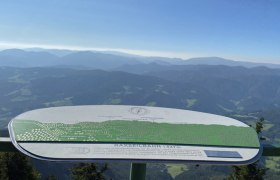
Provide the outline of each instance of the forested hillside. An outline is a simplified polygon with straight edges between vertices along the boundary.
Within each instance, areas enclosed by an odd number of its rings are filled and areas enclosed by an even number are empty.
[[[180,68],[172,65],[168,66],[155,64],[146,64],[151,68],[146,68],[145,72],[134,74],[135,73],[122,72],[129,70],[116,71],[112,71],[81,69],[79,70],[64,68],[44,67],[24,68],[6,67],[0,67],[0,122],[2,134],[7,134],[6,127],[10,119],[23,112],[38,108],[69,105],[106,104],[116,104],[158,106],[193,110],[223,115],[232,117],[253,125],[258,118],[265,117],[264,136],[268,137],[265,143],[279,145],[280,141],[279,133],[280,129],[279,113],[280,109],[280,70],[276,69],[269,69],[264,67],[252,68],[222,66],[202,65],[180,66]],[[161,176],[173,178],[181,178],[203,172],[206,177],[211,171],[211,176],[216,177],[224,177],[230,170],[228,167],[202,166],[199,169],[192,165],[151,165],[152,171],[150,171],[149,176]],[[63,178],[67,177],[69,165],[65,164],[57,165],[50,163],[36,162],[36,166],[42,172],[44,176],[52,172],[57,176]],[[116,170],[121,167],[125,167],[130,166],[125,164],[121,166],[111,163],[110,168],[106,173],[112,177],[128,176],[124,169]],[[278,158],[269,158],[264,161],[271,169],[270,173],[274,174],[278,172],[277,168]],[[137,69],[143,65],[132,65]],[[50,171],[45,170],[46,167],[50,167]],[[157,174],[164,170],[165,174]],[[56,169],[61,168],[62,173]]]

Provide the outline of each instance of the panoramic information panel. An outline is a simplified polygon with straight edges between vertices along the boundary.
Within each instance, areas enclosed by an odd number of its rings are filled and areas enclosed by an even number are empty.
[[[239,121],[229,118],[221,116],[193,111],[155,107],[133,106],[93,105],[95,106],[73,106],[57,107],[33,110],[22,114],[14,118],[9,125],[9,131],[14,145],[22,152],[35,158],[50,160],[115,160],[140,161],[144,162],[155,161],[162,161],[166,162],[175,161],[182,161],[217,164],[246,164],[251,163],[257,160],[261,154],[261,149],[258,137],[254,129]]]

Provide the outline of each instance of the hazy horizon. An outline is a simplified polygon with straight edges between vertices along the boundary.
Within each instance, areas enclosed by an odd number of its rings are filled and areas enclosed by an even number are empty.
[[[185,61],[187,61],[191,59],[210,58],[220,58],[226,60],[240,62],[256,63],[265,64],[280,64],[280,62],[264,62],[252,61],[244,59],[241,60],[239,59],[228,58],[220,56],[191,56],[187,58],[175,56],[165,56],[157,52],[141,51],[135,50],[115,49],[92,48],[81,48],[58,46],[10,46],[5,48],[1,47],[1,43],[0,45],[0,51],[16,49],[23,50],[29,52],[47,52],[52,50],[65,51],[70,51],[69,54],[73,52],[87,52],[85,51],[94,52],[98,52],[106,54],[112,54],[116,55],[125,56],[125,55],[138,57],[157,58],[167,58]],[[58,56],[60,55],[54,54],[56,53],[48,52],[54,55]],[[65,55],[61,55],[59,56],[63,56]]]
[[[263,1],[247,1],[201,0],[152,1],[123,0],[119,1],[108,0],[104,1],[87,0],[79,1],[55,0],[48,1],[25,0],[21,1],[0,1],[0,39],[0,48],[10,48],[39,47],[55,49],[90,50],[115,51],[138,55],[188,59],[194,57],[220,57],[242,61],[269,63],[280,63],[280,26],[279,22],[280,14],[280,1],[275,0]]]

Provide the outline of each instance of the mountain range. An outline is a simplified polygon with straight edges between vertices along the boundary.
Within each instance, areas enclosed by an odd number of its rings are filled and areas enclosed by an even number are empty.
[[[55,106],[103,104],[112,104],[156,106],[193,110],[223,115],[240,120],[250,125],[254,125],[255,121],[261,117],[265,117],[263,136],[267,137],[266,144],[280,145],[280,124],[279,120],[280,110],[280,70],[277,65],[270,64],[266,65],[226,60],[221,58],[202,58],[185,60],[156,57],[146,57],[134,56],[113,52],[68,51],[35,49],[23,50],[12,49],[0,52],[0,136],[8,136],[6,127],[9,121],[16,116],[29,110]],[[69,179],[69,164],[53,164],[36,161],[36,166],[45,177],[51,173],[62,179]],[[224,166],[219,169],[208,167],[197,170],[183,170],[182,179],[189,177],[192,172],[204,172],[207,177],[211,174],[216,177],[217,173],[223,174],[228,173]],[[128,178],[129,174],[124,175],[130,164],[110,164],[110,176],[119,179]],[[267,159],[264,163],[277,172],[279,161],[275,159]],[[168,174],[164,170],[168,166],[160,164],[159,167],[153,168],[152,172],[165,174],[165,180]]]
[[[186,59],[158,57],[148,57],[132,55],[118,52],[108,51],[78,51],[62,50],[48,49],[32,48],[24,50],[20,49],[7,49],[0,52],[0,66],[21,67],[65,67],[85,69],[94,69],[113,70],[121,67],[125,65],[147,64],[154,63],[161,65],[223,65],[230,66],[257,67],[262,66],[270,68],[280,68],[280,64],[258,63],[239,61],[230,60],[218,57],[205,57]]]
[[[0,125],[6,126],[8,119],[27,110],[45,107],[65,105],[100,104],[116,104],[139,105],[158,106],[193,110],[225,115],[240,114],[280,109],[280,70],[261,67],[255,68],[233,67],[225,66],[193,65],[181,70],[174,70],[152,71],[141,74],[135,74],[119,71],[89,70],[80,70],[65,68],[39,67],[31,68],[0,67]]]

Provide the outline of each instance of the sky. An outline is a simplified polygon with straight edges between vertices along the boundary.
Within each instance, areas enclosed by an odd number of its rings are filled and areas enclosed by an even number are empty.
[[[44,0],[0,0],[0,48],[18,48],[35,47],[86,50],[111,50],[147,56],[177,57],[186,59],[193,57],[215,56],[244,61],[280,63],[280,0],[274,0]]]

